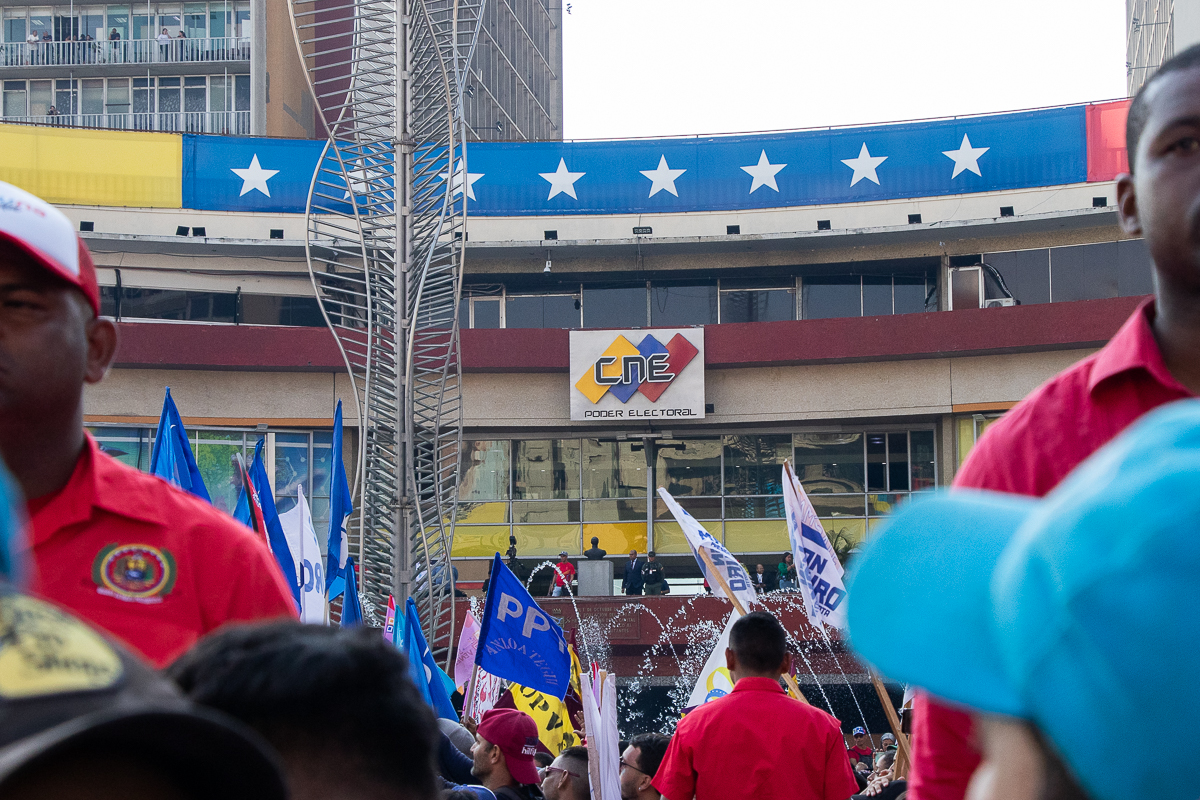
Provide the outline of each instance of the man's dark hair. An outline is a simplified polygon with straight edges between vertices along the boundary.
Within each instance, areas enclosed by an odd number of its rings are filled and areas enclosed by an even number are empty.
[[[1160,66],[1138,91],[1129,107],[1126,124],[1126,140],[1129,169],[1132,174],[1135,170],[1135,161],[1138,145],[1150,113],[1149,103],[1147,97],[1149,89],[1164,76],[1173,73],[1200,67],[1200,44],[1196,44],[1175,55]]]
[[[438,732],[432,712],[409,676],[406,658],[374,630],[363,628],[346,629],[279,621],[269,624],[232,626],[204,638],[168,669],[167,673],[194,702],[229,714],[257,730],[289,761],[303,762],[305,770],[326,769],[336,774],[320,774],[321,779],[345,781],[364,780],[370,784],[387,786],[410,798],[436,798],[434,756]]]
[[[551,765],[554,759],[554,756],[547,752],[539,750],[533,754],[533,760],[539,769]]]
[[[736,655],[739,664],[749,671],[757,673],[767,673],[778,669],[786,656],[786,633],[782,626],[774,616],[764,611],[756,611],[743,616],[735,622],[730,632],[729,646]]]
[[[573,746],[563,750],[558,757],[572,762],[574,767],[578,774],[570,778],[571,791],[574,796],[587,798],[589,794],[588,749],[582,746]]]
[[[670,742],[670,737],[660,733],[652,733],[637,734],[629,741],[629,746],[638,748],[639,752],[638,764],[634,765],[642,772],[651,776],[655,775],[664,757]]]
[[[580,760],[587,764],[588,758],[588,751],[587,747],[575,745],[564,749],[559,755],[559,757],[570,759]]]

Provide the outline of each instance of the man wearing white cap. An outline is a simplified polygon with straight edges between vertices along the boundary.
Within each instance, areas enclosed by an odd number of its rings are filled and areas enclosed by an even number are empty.
[[[116,355],[118,336],[114,322],[99,316],[99,291],[91,256],[69,220],[54,207],[13,186],[0,182],[0,454],[9,466],[28,503],[30,542],[36,571],[32,589],[125,641],[158,667],[170,662],[202,635],[228,621],[296,615],[291,593],[268,550],[250,531],[206,503],[104,455],[83,428],[83,389],[102,380]]]

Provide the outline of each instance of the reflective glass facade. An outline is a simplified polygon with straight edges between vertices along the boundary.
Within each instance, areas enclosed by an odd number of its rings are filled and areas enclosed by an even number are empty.
[[[514,536],[521,557],[550,557],[562,550],[579,556],[595,535],[610,554],[649,549],[666,554],[689,553],[683,534],[661,501],[648,502],[661,485],[734,553],[782,553],[787,547],[781,477],[784,460],[794,459],[799,476],[834,543],[845,553],[863,539],[873,525],[916,492],[933,488],[938,481],[934,431],[931,427],[838,433],[729,434],[655,440],[602,438],[469,440],[463,444],[454,556],[484,558],[507,549],[509,535]]]

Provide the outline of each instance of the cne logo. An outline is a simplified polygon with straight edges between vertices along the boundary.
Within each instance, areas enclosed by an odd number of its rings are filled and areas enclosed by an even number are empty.
[[[624,335],[618,335],[584,374],[579,377],[574,386],[595,405],[608,393],[626,404],[636,393],[640,393],[651,402],[656,402],[676,378],[700,352],[683,334],[678,333],[664,345],[653,334],[647,334],[636,346]]]

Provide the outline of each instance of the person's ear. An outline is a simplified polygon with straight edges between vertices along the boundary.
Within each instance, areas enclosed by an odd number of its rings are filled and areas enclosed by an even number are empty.
[[[732,649],[727,647],[725,653],[727,669],[732,673],[736,668],[737,662],[735,653]]]
[[[790,653],[785,655],[781,665],[781,675],[785,675],[791,672],[793,658]]]
[[[1116,178],[1117,207],[1119,223],[1123,231],[1130,236],[1141,236],[1143,232],[1137,203],[1134,177],[1127,173],[1123,173]]]
[[[106,318],[96,317],[87,322],[86,333],[88,345],[87,352],[87,366],[84,379],[86,383],[93,384],[100,382],[105,376],[115,357],[119,340],[119,336],[115,323]]]

